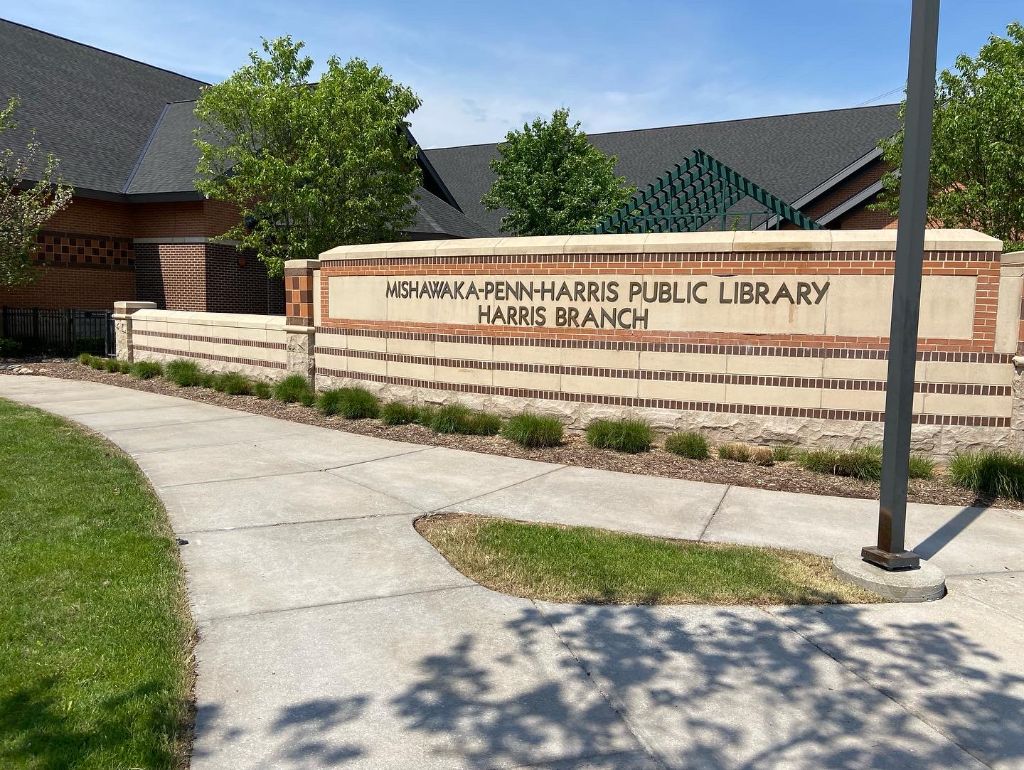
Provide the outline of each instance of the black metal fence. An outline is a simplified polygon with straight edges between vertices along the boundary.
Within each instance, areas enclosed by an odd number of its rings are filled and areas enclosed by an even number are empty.
[[[61,355],[74,355],[85,352],[101,355],[114,355],[116,351],[113,319],[111,311],[100,311],[68,309],[10,308],[4,306],[0,312],[0,337],[18,341],[26,353],[49,353]]]

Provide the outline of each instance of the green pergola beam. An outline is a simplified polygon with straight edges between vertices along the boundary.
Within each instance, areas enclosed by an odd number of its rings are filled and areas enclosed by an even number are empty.
[[[728,210],[745,197],[750,197],[773,214],[803,229],[820,229],[820,224],[699,148],[687,158],[660,176],[642,192],[635,193],[628,202],[596,225],[595,233],[699,230],[717,217],[727,216]],[[751,223],[755,214],[749,214]]]

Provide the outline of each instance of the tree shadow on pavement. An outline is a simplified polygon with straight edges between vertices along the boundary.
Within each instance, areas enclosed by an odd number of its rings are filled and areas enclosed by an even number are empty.
[[[271,766],[278,768],[338,767],[364,755],[364,749],[355,743],[337,740],[337,728],[358,719],[370,700],[368,696],[358,695],[349,697],[312,699],[282,708],[260,736],[248,735],[244,729],[225,723],[222,708],[217,705],[205,705],[198,707],[196,715],[196,739],[192,754],[193,759],[200,759],[215,755],[223,745],[251,739],[262,742],[272,735],[274,745],[282,747],[273,757]]]
[[[458,736],[459,753],[471,767],[515,766],[539,762],[537,751],[554,740],[568,747],[561,756],[593,757],[586,767],[640,767],[610,753],[625,748],[615,737],[624,729],[637,738],[633,745],[656,767],[771,768],[781,766],[844,768],[964,768],[976,761],[1014,763],[1024,759],[1024,678],[1006,661],[997,660],[953,622],[881,623],[863,607],[787,608],[770,612],[759,608],[576,606],[535,603],[507,622],[519,645],[517,666],[529,666],[554,631],[564,648],[555,665],[559,674],[520,693],[499,692],[493,671],[484,664],[489,653],[468,633],[444,653],[428,655],[419,661],[420,678],[393,700],[409,729],[433,736]],[[582,677],[601,700],[581,702],[565,684]],[[831,642],[849,652],[825,654]]]

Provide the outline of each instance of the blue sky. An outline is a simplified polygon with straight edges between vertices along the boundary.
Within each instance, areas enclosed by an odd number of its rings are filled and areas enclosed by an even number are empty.
[[[333,53],[344,59],[359,55],[415,89],[425,104],[411,119],[417,139],[426,147],[499,141],[510,128],[565,105],[590,133],[898,101],[906,74],[910,0],[833,0],[662,2],[523,0],[519,2],[294,2],[174,0],[173,4],[111,0],[0,0],[0,16],[208,81],[219,80],[243,63],[260,38],[288,34],[305,41],[309,52],[319,63]],[[975,53],[991,33],[1003,34],[1008,21],[1024,19],[1022,0],[943,0],[938,64],[948,67],[959,52]]]

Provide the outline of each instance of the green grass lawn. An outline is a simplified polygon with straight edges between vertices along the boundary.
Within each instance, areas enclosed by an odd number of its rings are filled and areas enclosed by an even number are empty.
[[[415,527],[460,572],[488,588],[517,596],[560,602],[646,604],[803,604],[880,601],[881,597],[835,578],[826,559],[818,556],[786,550],[663,539],[588,528],[526,523],[480,516],[442,514],[419,519]]]
[[[166,522],[164,511],[136,466],[112,446],[59,419],[0,399],[0,730],[0,768],[170,768],[182,765],[188,738],[192,631],[175,541]]]

